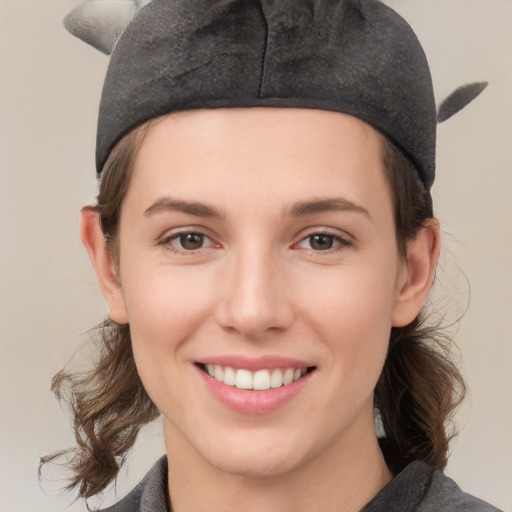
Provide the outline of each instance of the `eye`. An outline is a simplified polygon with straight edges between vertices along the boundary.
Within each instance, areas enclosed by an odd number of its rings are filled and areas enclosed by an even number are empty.
[[[313,233],[302,240],[298,245],[298,247],[315,251],[327,251],[352,245],[350,241],[337,235],[326,233]]]
[[[202,233],[193,231],[187,231],[174,234],[171,236],[166,238],[162,243],[171,247],[172,250],[176,252],[193,252],[205,248],[215,246],[214,242],[208,237]]]
[[[205,238],[203,234],[197,233],[185,233],[187,234],[182,234],[175,240],[180,242],[179,243],[182,248],[186,250],[195,250],[199,249],[203,246]]]

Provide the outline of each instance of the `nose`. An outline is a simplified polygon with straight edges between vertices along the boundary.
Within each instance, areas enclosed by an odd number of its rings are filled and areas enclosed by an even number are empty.
[[[276,331],[288,329],[293,321],[293,310],[290,289],[286,282],[285,274],[279,264],[270,255],[252,250],[231,258],[227,272],[223,274],[222,295],[217,305],[217,321],[224,328],[238,333],[249,339],[257,339],[269,331]]]

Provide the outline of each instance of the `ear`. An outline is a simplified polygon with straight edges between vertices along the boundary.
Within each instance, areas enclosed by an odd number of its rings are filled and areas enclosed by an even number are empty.
[[[93,208],[85,207],[81,213],[80,231],[81,239],[87,251],[97,277],[102,292],[108,304],[110,317],[114,321],[120,324],[126,324],[128,321],[122,289],[118,277],[115,262],[112,254],[107,245],[101,229],[99,214]]]
[[[440,232],[439,223],[433,219],[426,223],[413,240],[407,244],[407,256],[398,282],[398,294],[396,298],[392,314],[392,326],[401,327],[409,324],[416,318],[426,300],[432,286],[440,249]]]

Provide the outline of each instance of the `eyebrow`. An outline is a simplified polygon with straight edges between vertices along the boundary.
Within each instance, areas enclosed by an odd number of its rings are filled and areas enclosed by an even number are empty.
[[[368,210],[362,206],[344,198],[337,197],[335,198],[322,198],[303,201],[299,201],[286,210],[285,214],[296,217],[321,213],[329,211],[351,211],[362,214],[371,219],[371,216]]]
[[[144,211],[144,216],[149,217],[160,212],[171,211],[175,211],[200,217],[217,218],[221,219],[225,217],[224,213],[214,207],[207,204],[193,201],[180,200],[167,197],[163,197],[156,201]]]
[[[344,198],[320,198],[297,202],[284,210],[284,216],[298,217],[316,214],[331,211],[352,211],[363,214],[369,218],[372,218],[367,209],[351,201]],[[223,219],[225,214],[213,206],[199,202],[174,199],[169,197],[163,197],[156,201],[144,211],[144,216],[149,217],[158,213],[168,211],[175,211],[200,217]]]

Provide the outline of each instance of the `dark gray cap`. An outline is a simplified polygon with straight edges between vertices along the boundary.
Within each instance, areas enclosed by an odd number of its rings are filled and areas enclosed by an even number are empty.
[[[202,108],[237,107],[298,107],[342,112],[356,116],[375,128],[391,140],[411,159],[427,189],[433,184],[435,170],[436,108],[430,71],[423,49],[410,26],[394,11],[377,0],[154,0],[139,11],[118,40],[113,50],[101,100],[97,138],[97,172],[101,171],[114,145],[130,130],[150,119],[172,112]]]

